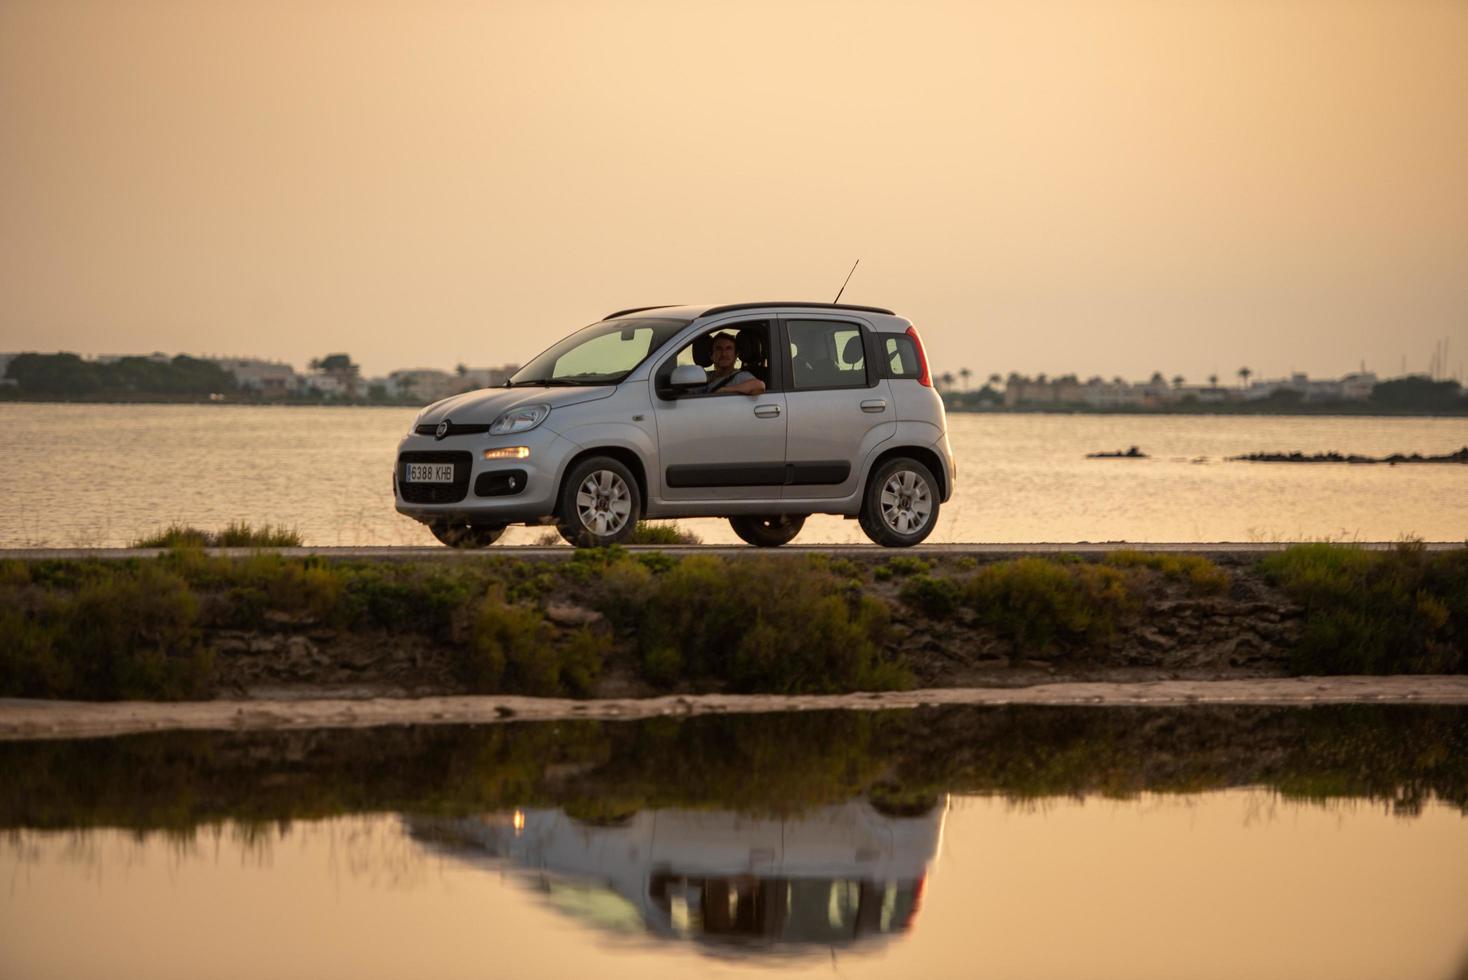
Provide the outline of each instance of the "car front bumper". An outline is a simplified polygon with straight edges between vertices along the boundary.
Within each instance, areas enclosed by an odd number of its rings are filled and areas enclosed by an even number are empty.
[[[425,523],[441,520],[466,521],[479,524],[542,523],[551,517],[556,507],[559,475],[576,446],[545,426],[522,433],[502,436],[475,435],[444,438],[409,434],[399,443],[393,478],[396,511]],[[454,462],[455,476],[453,484],[414,484],[407,479],[409,462]],[[484,459],[485,451],[517,448],[525,449],[524,457]]]

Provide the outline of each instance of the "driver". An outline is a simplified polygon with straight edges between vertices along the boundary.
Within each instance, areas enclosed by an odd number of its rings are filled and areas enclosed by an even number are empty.
[[[708,381],[699,391],[706,394],[744,394],[752,396],[762,393],[766,385],[747,370],[735,369],[736,343],[734,336],[727,333],[720,333],[714,337],[712,345],[713,368],[708,374]]]

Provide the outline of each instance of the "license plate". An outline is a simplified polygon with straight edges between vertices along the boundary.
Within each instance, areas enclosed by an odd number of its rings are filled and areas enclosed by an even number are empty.
[[[452,483],[454,479],[454,463],[407,463],[406,468],[406,482],[415,483]]]

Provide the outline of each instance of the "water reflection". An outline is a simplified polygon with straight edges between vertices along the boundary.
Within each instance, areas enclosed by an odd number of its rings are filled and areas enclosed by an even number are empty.
[[[947,805],[936,805],[920,816],[886,816],[864,800],[838,806],[818,808],[795,817],[759,818],[728,811],[649,810],[603,826],[580,821],[558,809],[539,809],[456,820],[411,818],[410,833],[427,845],[476,864],[505,862],[534,875],[537,883],[552,905],[579,919],[610,930],[646,929],[654,935],[740,951],[797,952],[804,949],[863,946],[907,932],[919,910],[930,863],[937,853]]]
[[[1458,809],[1429,800],[1408,817],[1369,803],[1292,801],[1271,790],[1232,789],[1114,799],[958,797],[929,815],[893,817],[859,801],[782,817],[687,809],[644,810],[618,823],[591,825],[557,808],[524,809],[518,836],[514,811],[458,819],[363,813],[240,833],[234,823],[180,837],[112,830],[10,831],[0,844],[0,977],[243,977],[572,977],[735,976],[780,970],[786,976],[1054,978],[1216,977],[1447,980],[1461,976],[1468,942],[1468,821]]]
[[[1468,809],[1468,708],[1360,705],[1302,709],[1258,707],[1125,708],[953,708],[884,712],[829,712],[607,722],[412,727],[335,731],[172,733],[74,741],[0,742],[0,828],[118,827],[186,836],[222,821],[263,826],[363,812],[406,812],[458,818],[488,812],[559,808],[583,823],[606,826],[648,809],[722,810],[754,816],[792,816],[861,799],[888,816],[923,815],[949,793],[990,793],[1013,799],[1133,795],[1260,786],[1303,800],[1363,799],[1409,816],[1434,798]]]
[[[775,963],[790,974],[867,976],[1142,977],[1454,977],[1468,943],[1468,708],[1356,706],[1193,708],[960,708],[368,730],[161,734],[77,741],[0,743],[0,977],[433,976],[624,977],[757,971]]]

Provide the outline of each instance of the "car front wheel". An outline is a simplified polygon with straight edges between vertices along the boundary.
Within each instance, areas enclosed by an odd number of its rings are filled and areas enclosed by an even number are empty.
[[[635,478],[624,464],[612,457],[591,457],[577,464],[567,475],[562,487],[557,530],[568,542],[579,547],[602,547],[622,542],[632,534],[641,515],[640,492]]]
[[[759,547],[776,547],[786,544],[800,532],[806,519],[804,515],[742,515],[729,518],[732,528],[739,538],[749,544]]]
[[[430,531],[438,541],[451,547],[465,549],[472,549],[488,547],[501,537],[506,529],[505,525],[474,525],[466,522],[446,521],[437,521],[429,525]]]
[[[859,518],[860,525],[871,540],[886,547],[906,547],[920,543],[930,534],[937,521],[940,503],[937,483],[930,470],[920,462],[907,458],[896,458],[887,461],[876,469],[869,480]]]

